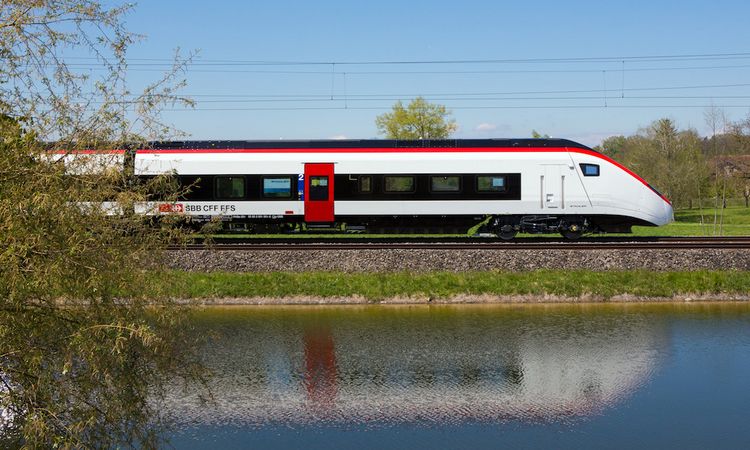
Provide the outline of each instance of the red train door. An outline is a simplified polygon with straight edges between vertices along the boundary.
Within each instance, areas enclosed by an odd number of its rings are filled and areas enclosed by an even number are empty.
[[[305,222],[334,222],[334,163],[306,163],[304,171],[305,192],[304,196]]]

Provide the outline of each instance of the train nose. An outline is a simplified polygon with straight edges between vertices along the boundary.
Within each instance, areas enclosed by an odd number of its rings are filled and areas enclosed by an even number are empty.
[[[672,205],[663,196],[660,195],[656,196],[652,196],[646,204],[646,209],[647,213],[650,217],[649,221],[654,225],[661,226],[668,224],[674,221],[674,214]]]
[[[664,222],[665,224],[670,223],[674,221],[674,213],[672,205],[668,203],[665,201],[663,204],[664,210],[663,214]]]

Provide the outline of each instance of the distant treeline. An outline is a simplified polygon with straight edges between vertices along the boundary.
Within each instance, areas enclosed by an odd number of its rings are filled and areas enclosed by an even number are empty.
[[[676,208],[684,208],[700,206],[726,206],[727,198],[744,198],[745,207],[750,203],[750,117],[736,122],[727,122],[721,110],[711,109],[705,112],[706,121],[711,131],[711,136],[701,137],[695,129],[679,129],[673,120],[666,118],[659,119],[632,136],[614,136],[605,140],[595,149],[626,165],[640,175],[672,201]],[[710,205],[696,203],[707,198],[713,199]]]

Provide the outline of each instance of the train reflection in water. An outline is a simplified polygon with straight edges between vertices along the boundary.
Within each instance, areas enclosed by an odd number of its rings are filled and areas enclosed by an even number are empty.
[[[525,308],[497,307],[302,308],[214,308],[197,314],[199,332],[211,330],[219,336],[205,348],[205,357],[215,376],[211,383],[216,404],[201,406],[196,397],[175,390],[166,403],[178,421],[188,426],[217,424],[245,426],[327,424],[449,423],[517,420],[528,421],[560,421],[595,414],[619,402],[650,379],[668,345],[666,327],[654,327],[654,318],[636,312],[625,315],[622,310],[587,312],[586,308],[566,307]]]

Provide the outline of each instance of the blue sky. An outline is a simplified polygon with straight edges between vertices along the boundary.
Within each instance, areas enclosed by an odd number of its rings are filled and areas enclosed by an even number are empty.
[[[187,76],[186,94],[193,94],[198,102],[195,110],[167,112],[167,119],[196,139],[270,139],[377,138],[374,119],[400,98],[407,100],[419,94],[450,107],[460,128],[455,137],[527,137],[532,129],[592,145],[612,134],[630,134],[660,117],[671,117],[683,127],[694,127],[704,134],[703,105],[724,105],[729,119],[744,119],[750,110],[750,86],[725,86],[750,84],[750,54],[735,57],[658,60],[636,60],[435,64],[345,64],[351,62],[540,59],[750,53],[750,38],[746,22],[750,12],[750,1],[641,1],[619,2],[384,1],[372,2],[342,1],[149,1],[142,1],[126,18],[129,29],[147,36],[147,40],[133,47],[130,55],[136,64],[138,58],[169,58],[176,47],[200,52]],[[158,66],[133,66],[131,82],[136,86],[157,75]],[[239,61],[300,62],[335,62],[339,64],[301,65],[248,65]],[[227,65],[212,64],[218,60],[232,62]]]

